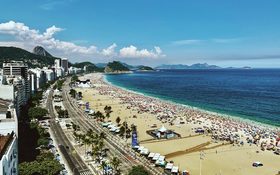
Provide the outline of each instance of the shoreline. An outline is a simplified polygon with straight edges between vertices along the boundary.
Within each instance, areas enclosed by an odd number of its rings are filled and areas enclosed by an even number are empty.
[[[279,166],[280,156],[274,154],[274,150],[268,149],[272,146],[280,149],[280,142],[275,141],[280,138],[272,127],[267,127],[251,122],[246,122],[241,120],[233,119],[233,117],[223,117],[192,107],[156,98],[117,86],[107,81],[104,74],[91,74],[85,75],[84,79],[90,79],[95,88],[78,88],[83,94],[83,101],[89,102],[90,108],[96,111],[103,111],[106,104],[114,108],[110,118],[103,120],[111,122],[115,125],[118,123],[115,119],[120,118],[122,123],[127,122],[128,126],[135,125],[137,128],[137,136],[140,146],[147,148],[150,153],[157,153],[165,157],[166,162],[174,162],[174,165],[180,166],[179,170],[187,170],[193,174],[199,174],[199,154],[202,150],[205,153],[207,161],[203,161],[204,170],[206,174],[217,174],[217,167],[227,175],[244,174],[251,175],[258,174],[272,174],[277,171]],[[164,138],[159,140],[146,132],[152,130],[158,130],[163,127],[178,134],[179,138],[175,137],[169,140]],[[260,161],[265,165],[264,168],[253,168],[251,164],[255,161]],[[205,134],[198,134],[197,131],[203,129]],[[130,139],[123,141],[130,146]],[[186,150],[193,150],[189,152]]]
[[[278,126],[273,125],[256,121],[238,116],[222,113],[212,111],[206,110],[208,109],[203,109],[199,107],[193,106],[186,104],[184,104],[170,100],[164,99],[140,92],[126,88],[122,86],[116,85],[109,81],[108,82],[107,75],[108,74],[101,74],[102,76],[103,81],[108,84],[117,88],[119,88],[125,91],[139,95],[157,100],[164,103],[169,103],[173,105],[176,105],[184,107],[188,109],[194,110],[198,110],[200,112],[205,113],[210,115],[214,115],[217,117],[228,119],[232,119],[236,121],[237,122],[241,122],[243,123],[260,127],[262,127],[265,129],[271,129],[271,127],[273,128],[272,130],[280,131],[280,127]]]

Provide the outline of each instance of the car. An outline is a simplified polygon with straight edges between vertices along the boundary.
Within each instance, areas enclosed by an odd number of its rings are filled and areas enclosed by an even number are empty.
[[[260,167],[264,165],[260,162],[255,162],[251,165],[254,167]]]

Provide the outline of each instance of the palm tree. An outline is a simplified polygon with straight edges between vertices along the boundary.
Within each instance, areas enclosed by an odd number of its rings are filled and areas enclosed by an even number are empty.
[[[99,119],[103,121],[105,118],[105,116],[99,111],[98,111],[93,115],[98,119]]]
[[[121,125],[119,134],[122,138],[124,135],[125,131],[125,127],[123,125],[122,127]]]
[[[103,175],[106,175],[108,173],[105,171],[108,165],[107,164],[105,161],[102,161],[100,167],[101,167],[103,171]]]
[[[101,139],[105,139],[106,138],[106,134],[103,132],[102,131],[99,135],[100,140]]]
[[[104,108],[104,110],[106,114],[106,118],[109,119],[110,117],[110,113],[114,112],[112,111],[112,107],[111,106],[107,106],[107,104]]]
[[[118,126],[120,125],[120,121],[121,121],[120,117],[117,117],[116,120],[116,124],[117,122]]]
[[[121,163],[121,162],[118,158],[114,156],[110,161],[111,166],[112,164],[113,170],[113,174],[119,174],[120,172],[119,167]]]
[[[82,141],[85,146],[85,156],[87,156],[87,148],[86,150],[87,145],[91,144],[90,143],[90,139],[85,135],[83,135],[82,140]]]
[[[99,154],[99,150],[100,152],[98,145],[97,147],[96,145],[92,147],[92,155],[95,160],[98,156]]]

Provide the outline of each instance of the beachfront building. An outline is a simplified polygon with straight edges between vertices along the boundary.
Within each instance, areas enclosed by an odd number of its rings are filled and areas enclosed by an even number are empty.
[[[73,67],[71,66],[68,70],[68,74],[77,74],[82,72],[82,69],[80,68]]]
[[[37,93],[37,74],[31,71],[28,71],[28,78],[30,82],[30,88],[33,95],[36,91]]]
[[[52,69],[44,68],[43,69],[44,73],[45,71],[46,77],[46,81],[54,81],[55,79],[55,74],[53,70]]]
[[[1,85],[0,88],[0,92],[2,92],[1,90],[6,89],[5,93],[0,93],[0,174],[3,175],[17,175],[18,173],[18,148],[17,144],[18,128],[18,122],[16,113],[13,102],[13,91],[8,90],[14,88],[10,88],[9,89],[9,85]]]
[[[54,66],[57,68],[61,67],[61,59],[55,59]]]
[[[64,69],[62,67],[58,67],[58,69],[56,66],[55,71],[56,78],[59,78],[64,76]]]
[[[68,72],[68,59],[66,58],[62,58],[61,61],[61,66],[63,69],[66,75]]]
[[[9,61],[11,62],[7,62],[3,63],[3,76],[5,76],[7,80],[7,82],[14,83],[12,82],[19,80],[21,77],[22,81],[25,95],[25,97],[24,101],[27,101],[30,97],[31,92],[30,87],[30,82],[28,78],[28,65],[21,61]]]
[[[17,175],[18,173],[18,161],[17,136],[13,133],[15,132],[11,132],[11,133],[3,135],[0,135],[0,174],[3,175]]]
[[[45,71],[39,68],[33,68],[35,69],[30,69],[28,70],[36,74],[36,85],[37,89],[41,88],[46,82],[47,81],[46,78],[46,73],[44,72]]]

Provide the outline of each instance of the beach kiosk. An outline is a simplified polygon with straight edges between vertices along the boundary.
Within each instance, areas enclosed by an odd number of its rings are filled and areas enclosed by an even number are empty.
[[[162,127],[158,129],[156,135],[158,139],[162,138],[166,138],[167,139],[175,137],[175,135],[173,131],[166,129],[163,125]]]

